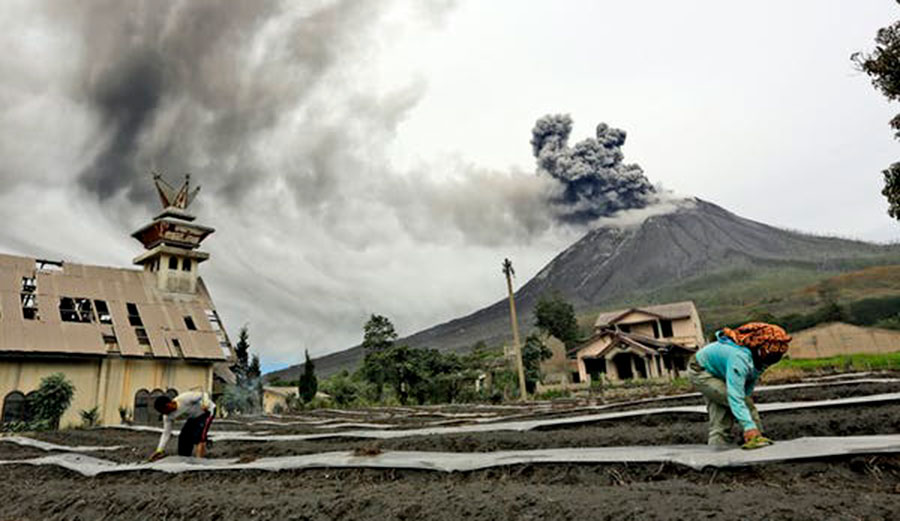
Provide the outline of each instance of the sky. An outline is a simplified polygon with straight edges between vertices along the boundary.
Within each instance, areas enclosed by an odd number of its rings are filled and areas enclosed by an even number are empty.
[[[512,258],[520,285],[596,223],[597,212],[658,207],[682,197],[700,197],[751,219],[794,230],[885,242],[900,240],[898,224],[887,216],[880,171],[898,159],[888,120],[897,112],[852,65],[850,54],[871,49],[876,30],[898,19],[898,6],[887,0],[700,1],[338,0],[228,2],[124,0],[53,2],[6,0],[0,7],[0,183],[0,252],[127,268],[142,249],[129,235],[161,211],[149,174],[156,168],[174,185],[189,171],[202,190],[191,208],[201,222],[218,230],[203,245],[212,258],[200,268],[231,336],[244,324],[266,371],[301,362],[306,348],[313,358],[359,344],[364,322],[373,312],[390,317],[402,336],[476,310],[505,296],[501,260]],[[532,141],[538,119],[546,132],[536,146]]]

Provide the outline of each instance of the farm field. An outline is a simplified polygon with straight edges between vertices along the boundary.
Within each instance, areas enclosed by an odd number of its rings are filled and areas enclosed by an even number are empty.
[[[706,428],[701,399],[692,394],[626,403],[546,402],[524,405],[379,408],[364,410],[315,410],[302,415],[218,420],[213,424],[212,460],[246,466],[276,459],[333,452],[354,463],[349,467],[291,468],[275,471],[248,468],[195,470],[181,473],[161,472],[182,460],[171,456],[152,469],[139,465],[156,445],[158,432],[115,428],[80,429],[24,434],[28,438],[62,446],[47,450],[2,440],[0,450],[0,476],[5,490],[0,519],[272,519],[798,519],[892,519],[900,509],[900,441],[888,451],[700,468],[664,461],[634,462],[632,457],[662,446],[702,451]],[[900,435],[900,374],[882,373],[758,390],[756,400],[762,409],[766,434],[779,442],[804,444],[803,438]],[[397,451],[416,451],[416,461],[426,461],[431,453],[467,453],[476,464],[498,450],[518,454],[549,449],[622,447],[622,461],[599,463],[577,461],[505,464],[458,472],[416,468],[366,468]],[[73,452],[59,449],[78,446],[86,450],[76,452],[128,470],[89,476],[55,465],[30,465],[21,461]],[[815,407],[804,407],[812,402],[858,399],[854,404],[834,402]],[[96,447],[121,446],[113,450],[90,450]],[[735,449],[739,458],[748,453]]]

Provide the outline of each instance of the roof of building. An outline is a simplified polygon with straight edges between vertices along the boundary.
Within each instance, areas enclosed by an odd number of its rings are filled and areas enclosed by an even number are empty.
[[[658,317],[664,319],[677,319],[691,316],[697,309],[692,301],[682,301],[680,302],[670,303],[658,305],[635,307],[600,313],[595,323],[595,327],[603,327],[617,322],[632,312],[640,312]]]
[[[264,386],[264,391],[270,393],[280,396],[285,397],[285,398],[291,395],[297,395],[299,391],[297,386]]]
[[[111,353],[129,357],[223,361],[231,358],[231,348],[204,284],[199,279],[196,294],[172,294],[157,289],[155,274],[139,270],[76,264],[67,262],[48,262],[33,258],[0,254],[0,354],[89,355],[104,356]]]
[[[679,352],[694,353],[696,349],[684,346],[676,342],[668,341],[664,339],[657,339],[634,333],[627,333],[611,329],[605,329],[595,334],[575,348],[569,350],[567,354],[571,356],[605,336],[610,336],[612,340],[607,347],[601,353],[606,351],[614,346],[618,343],[623,343],[635,348],[640,351],[647,353],[658,353]]]

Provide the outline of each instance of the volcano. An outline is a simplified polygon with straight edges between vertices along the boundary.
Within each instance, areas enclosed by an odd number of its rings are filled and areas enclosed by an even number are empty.
[[[558,292],[580,312],[594,311],[613,306],[623,307],[694,298],[698,288],[706,288],[734,276],[752,279],[763,274],[789,270],[828,274],[875,265],[900,263],[900,246],[812,235],[782,229],[741,217],[707,201],[691,199],[682,201],[673,212],[652,216],[633,226],[601,226],[592,230],[556,257],[515,293],[523,333],[529,329],[534,307],[542,295]],[[465,316],[432,327],[397,341],[411,346],[436,348],[442,351],[465,351],[481,340],[492,346],[510,341],[508,304],[505,298],[487,307]],[[358,346],[315,360],[317,373],[327,375],[344,368],[352,370],[362,358],[362,348]],[[297,379],[300,366],[295,366],[267,375],[286,380]]]

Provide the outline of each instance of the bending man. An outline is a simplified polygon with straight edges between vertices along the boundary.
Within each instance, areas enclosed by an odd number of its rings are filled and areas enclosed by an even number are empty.
[[[201,458],[205,456],[208,431],[214,415],[215,405],[206,392],[185,392],[172,399],[165,396],[158,397],[154,403],[154,408],[163,415],[164,428],[157,449],[150,458],[151,462],[160,458],[165,454],[165,448],[171,436],[173,421],[177,418],[186,417],[187,420],[181,429],[178,441],[178,454],[182,456],[192,456],[196,446],[196,457]]]
[[[733,421],[737,420],[743,430],[744,448],[754,448],[772,443],[762,435],[762,424],[757,410],[750,396],[761,374],[770,366],[778,362],[787,350],[791,338],[780,326],[758,322],[752,322],[733,329],[726,328],[716,333],[716,341],[707,345],[696,353],[689,363],[688,376],[693,385],[702,393],[706,402],[709,416],[708,444],[715,446],[729,446]]]

